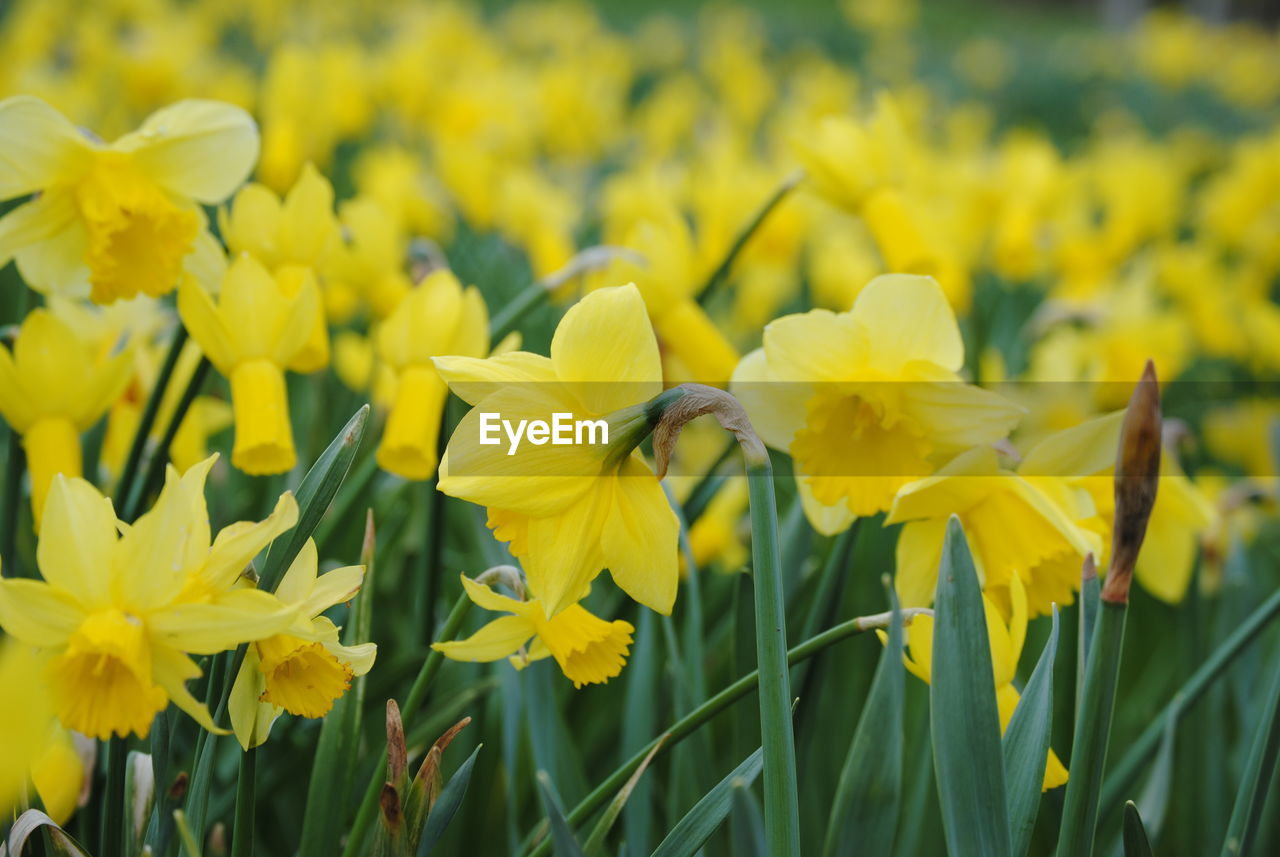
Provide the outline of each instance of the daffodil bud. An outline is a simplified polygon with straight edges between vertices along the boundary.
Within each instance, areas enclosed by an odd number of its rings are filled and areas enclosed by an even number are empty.
[[[1156,499],[1160,475],[1162,425],[1159,387],[1153,362],[1148,361],[1131,397],[1122,428],[1115,470],[1115,514],[1111,562],[1101,593],[1102,600],[1117,603],[1127,603],[1131,580]]]

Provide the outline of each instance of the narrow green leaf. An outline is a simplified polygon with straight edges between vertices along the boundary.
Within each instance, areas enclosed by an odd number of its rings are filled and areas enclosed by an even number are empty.
[[[1222,852],[1223,857],[1235,857],[1251,854],[1280,752],[1280,671],[1276,671],[1267,703],[1263,711],[1237,794]]]
[[[1053,609],[1051,632],[1030,679],[1025,687],[1003,738],[1004,761],[1013,856],[1018,857],[1027,853],[1039,806],[1051,735],[1053,703],[1053,673],[1059,633],[1059,617],[1056,604]]]
[[[300,516],[296,526],[272,545],[266,557],[260,577],[259,588],[273,593],[288,567],[315,530],[346,476],[364,433],[370,409],[367,403],[356,412],[316,461],[303,479],[296,493]]]
[[[476,758],[483,745],[478,745],[444,786],[436,802],[432,807],[426,821],[418,847],[417,857],[427,857],[443,835],[461,805],[471,779]]]
[[[892,852],[899,817],[903,780],[903,734],[904,681],[902,617],[894,590],[891,585],[888,589],[893,615],[887,644],[883,651],[855,732],[851,741],[832,804],[823,853],[828,856],[865,853],[886,855]]]
[[[261,748],[254,748],[241,752],[235,804],[235,813],[232,832],[233,837],[231,857],[251,857],[254,849],[256,805],[256,761]]]
[[[615,798],[606,808],[589,837],[583,849],[587,857],[593,857],[602,853],[605,839],[616,820],[623,810],[649,764],[662,746],[661,741],[653,746],[645,760],[630,778]]]
[[[201,852],[187,820],[186,814],[180,809],[174,809],[173,814],[174,822],[184,854],[188,857],[201,857]]]
[[[732,788],[732,806],[730,821],[731,854],[735,857],[767,857],[762,813],[758,801],[749,786],[738,784]]]
[[[622,714],[620,750],[623,760],[638,752],[645,752],[651,738],[658,730],[659,682],[660,658],[657,648],[657,625],[653,611],[642,609],[636,621],[635,643],[624,677],[625,684],[624,709]],[[651,848],[654,785],[652,779],[638,782],[623,812],[623,835],[627,853],[636,857],[645,857]],[[654,744],[653,751],[662,745]]]
[[[692,857],[704,844],[726,818],[732,805],[734,787],[748,787],[759,774],[763,766],[763,748],[757,750],[697,802],[694,806],[673,828],[650,857]]]
[[[556,794],[549,775],[545,770],[538,770],[537,777],[540,796],[548,817],[555,857],[584,857],[582,849],[564,816],[564,811]]]
[[[1067,784],[1057,850],[1058,857],[1093,857],[1101,792],[1101,784],[1109,740],[1127,610],[1126,603],[1105,601],[1101,605],[1087,668],[1083,694],[1075,727],[1069,779]]]
[[[1079,706],[1083,697],[1083,691],[1086,668],[1099,606],[1101,584],[1092,560],[1086,562],[1078,604],[1079,624],[1077,642],[1077,658],[1075,703],[1077,718],[1079,714]]]
[[[951,857],[1010,857],[1011,843],[1000,730],[984,604],[974,564],[960,522],[954,517],[948,522],[936,592],[931,687],[931,715],[934,761],[944,833]]]
[[[1152,857],[1151,847],[1139,813],[1134,803],[1130,801],[1125,804],[1124,810],[1123,835],[1124,857]]]

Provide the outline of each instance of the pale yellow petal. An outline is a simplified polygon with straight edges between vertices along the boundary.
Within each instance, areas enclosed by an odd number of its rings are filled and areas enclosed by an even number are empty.
[[[769,323],[764,329],[763,344],[771,380],[784,383],[807,382],[834,382],[857,379],[867,360],[866,335],[853,325],[850,314],[837,314],[821,308],[806,313],[786,316]]]
[[[947,518],[908,522],[899,533],[896,549],[896,564],[895,587],[902,607],[925,607],[933,604],[947,523]]]
[[[662,372],[657,343],[639,290],[632,284],[594,291],[570,308],[558,325],[551,344],[551,359],[559,380],[571,383],[575,394],[589,414],[602,415],[649,400],[662,391]]]
[[[1077,426],[1051,434],[1025,453],[1017,471],[1024,476],[1089,476],[1114,468],[1121,427],[1126,412],[1122,410],[1086,421]]]
[[[210,654],[232,648],[240,643],[257,640],[281,632],[290,625],[298,613],[296,608],[283,604],[271,594],[251,589],[230,591],[211,603],[177,605],[151,614],[148,621],[150,630],[176,649],[194,654]]]
[[[613,494],[613,507],[605,521],[601,544],[604,561],[617,585],[634,600],[664,615],[670,615],[676,597],[679,577],[677,559],[679,523],[659,482],[637,453],[632,455],[620,469]]]
[[[228,701],[228,712],[235,735],[242,748],[246,750],[266,742],[272,724],[282,710],[269,703],[260,701],[266,690],[265,677],[259,668],[260,660],[255,646],[250,645],[247,649],[245,658],[233,684]]]
[[[522,558],[531,594],[543,603],[545,615],[549,618],[587,595],[592,581],[604,567],[599,542],[607,519],[613,507],[613,480],[600,479],[592,483],[580,501],[572,504],[561,513],[530,520],[528,526],[528,554]]]
[[[213,589],[220,590],[229,587],[259,553],[278,536],[297,524],[298,506],[291,492],[285,492],[278,500],[271,514],[261,522],[238,522],[227,527],[219,532],[210,550],[202,576]]]
[[[463,640],[433,643],[432,648],[451,660],[469,662],[488,662],[495,661],[515,653],[535,632],[531,622],[521,617],[513,616],[502,616],[481,627],[475,634]]]
[[[70,228],[75,228],[78,215],[72,194],[61,190],[46,192],[9,212],[0,219],[0,265],[5,264],[21,250],[51,239]]]
[[[0,580],[0,626],[6,633],[31,646],[52,647],[63,645],[84,619],[85,611],[73,595],[64,590],[38,580],[9,578]]]
[[[86,260],[88,236],[82,221],[78,218],[66,222],[62,228],[45,239],[16,250],[14,254],[16,265],[24,281],[33,289],[39,292],[77,298],[87,298],[90,293],[90,273]]]
[[[554,384],[557,380],[550,358],[525,352],[516,351],[484,359],[461,356],[441,356],[432,358],[434,365],[453,393],[472,405],[476,405],[483,399],[510,384]]]
[[[951,456],[979,445],[996,443],[1006,437],[1025,413],[1025,409],[993,392],[955,380],[933,382],[927,381],[907,381],[901,386],[903,411],[916,424],[926,431],[937,455]]]
[[[75,594],[88,607],[105,606],[110,598],[107,570],[117,541],[116,518],[111,500],[103,496],[85,480],[59,475],[55,476],[45,507],[37,550],[37,560],[42,576],[52,584]]]
[[[815,530],[823,535],[834,536],[848,529],[857,517],[850,509],[847,502],[843,501],[833,505],[825,505],[815,497],[814,483],[829,477],[802,477],[796,480],[796,489],[806,517]]]
[[[874,366],[891,373],[912,361],[927,361],[954,372],[962,369],[964,356],[963,342],[953,312],[941,287],[930,277],[905,274],[886,274],[875,278],[858,293],[851,315],[853,320],[865,331],[869,344],[869,359]]]
[[[744,356],[735,369],[730,384],[730,391],[739,401],[746,411],[757,434],[771,447],[784,451],[788,449],[797,432],[804,427],[808,401],[815,391],[811,383],[800,381],[781,382],[772,374],[764,348],[753,351]]]
[[[360,590],[363,582],[365,571],[364,566],[348,566],[331,570],[318,577],[308,598],[301,605],[300,610],[301,616],[312,617],[338,604],[351,601]]]
[[[28,194],[58,184],[73,181],[86,167],[93,148],[87,138],[65,117],[40,99],[27,95],[18,95],[0,101],[0,200]]]
[[[201,672],[198,666],[183,653],[165,645],[156,644],[151,647],[153,677],[175,705],[194,719],[205,729],[215,734],[226,735],[228,731],[217,726],[205,704],[197,700],[186,688],[186,681],[200,676]]]
[[[528,603],[520,601],[497,592],[491,587],[473,580],[463,575],[459,575],[464,589],[470,601],[486,610],[497,612],[506,612],[516,614],[522,614],[526,610]]]
[[[132,153],[134,161],[149,177],[174,194],[207,204],[220,203],[248,178],[257,160],[259,145],[258,129],[252,118],[242,108],[211,100],[190,99],[177,102],[151,114],[138,130],[116,141],[111,148]]]
[[[195,278],[185,277],[179,287],[178,296],[178,309],[183,323],[191,337],[221,374],[227,375],[231,373],[239,359],[239,349],[236,338],[224,323],[223,316],[215,306],[209,294]]]

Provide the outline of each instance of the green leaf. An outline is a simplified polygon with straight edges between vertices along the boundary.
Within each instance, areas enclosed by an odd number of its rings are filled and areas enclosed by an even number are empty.
[[[750,787],[739,784],[732,788],[732,809],[730,819],[731,854],[735,857],[767,857],[762,811]]]
[[[346,476],[364,433],[370,409],[367,403],[358,410],[315,462],[304,478],[296,493],[299,515],[297,525],[284,536],[273,543],[266,557],[260,577],[259,588],[265,591],[274,592],[285,572],[317,527]]]
[[[1139,813],[1134,803],[1130,801],[1125,804],[1124,810],[1123,833],[1123,844],[1125,857],[1152,857],[1152,851]]]
[[[1000,730],[984,604],[973,561],[959,520],[953,516],[948,523],[936,593],[931,686],[931,715],[934,761],[944,833],[951,857],[1010,857],[1011,843]]]
[[[823,853],[829,857],[839,854],[888,854],[892,852],[901,805],[903,778],[903,732],[904,682],[902,617],[894,590],[888,587],[893,615],[887,644],[883,651],[856,729],[850,744],[831,809]]]
[[[659,742],[653,746],[645,760],[630,778],[614,799],[606,808],[589,837],[583,849],[587,857],[593,857],[602,853],[605,839],[616,820],[623,810],[641,778],[653,758],[663,745]]]
[[[465,795],[471,779],[476,758],[483,745],[478,745],[444,786],[436,802],[427,817],[417,851],[417,857],[427,857],[442,836],[458,810]]]
[[[545,769],[537,772],[540,796],[548,817],[552,840],[556,857],[584,857],[583,852],[564,816],[564,811],[556,794],[550,778]]]
[[[651,736],[658,732],[659,674],[661,660],[657,648],[657,629],[654,612],[642,608],[636,622],[635,644],[624,675],[625,691],[621,725],[620,748],[623,760],[649,746]],[[650,833],[652,826],[654,784],[650,779],[636,785],[623,813],[623,835],[627,853],[636,857],[647,855],[651,847]],[[654,745],[656,751],[660,745]]]
[[[763,747],[756,751],[700,799],[688,813],[677,823],[650,857],[692,857],[703,845],[726,818],[732,805],[734,787],[748,787],[760,773],[763,766]]]
[[[1075,697],[1077,718],[1079,713],[1078,707],[1083,697],[1083,688],[1087,663],[1097,617],[1100,598],[1100,580],[1092,563],[1086,564],[1086,571],[1093,570],[1091,574],[1087,573],[1082,580],[1078,610],[1079,622],[1077,644],[1076,691]]]
[[[1030,679],[1025,687],[1003,738],[1004,761],[1013,854],[1018,857],[1027,853],[1039,806],[1051,735],[1053,703],[1053,674],[1059,631],[1059,615],[1055,604],[1053,611],[1051,632]]]
[[[1280,671],[1277,670],[1266,706],[1263,711],[1237,794],[1222,852],[1223,857],[1251,854],[1280,752]]]

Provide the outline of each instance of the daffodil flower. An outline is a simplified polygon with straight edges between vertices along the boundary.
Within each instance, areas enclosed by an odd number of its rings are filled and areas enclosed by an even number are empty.
[[[608,567],[615,582],[635,600],[667,615],[673,607],[678,582],[677,553],[678,522],[655,475],[635,447],[649,428],[643,405],[662,391],[662,376],[657,344],[638,289],[628,285],[594,291],[568,310],[553,335],[550,358],[519,351],[488,358],[438,357],[433,361],[452,391],[474,406],[454,431],[441,464],[439,487],[444,493],[488,507],[490,527],[523,562],[532,589],[538,593],[548,618],[580,600],[602,568]],[[575,418],[610,422],[609,444],[527,445],[511,456],[502,445],[479,445],[481,412],[549,420],[555,412],[572,413]]]
[[[832,535],[848,527],[854,518],[887,510],[900,487],[935,471],[938,466],[966,448],[1002,439],[1016,422],[1022,410],[997,395],[962,382],[963,345],[954,315],[938,284],[928,277],[894,274],[877,277],[860,290],[850,311],[842,313],[819,310],[784,317],[765,326],[763,347],[747,355],[735,370],[731,390],[745,406],[757,431],[770,446],[790,452],[795,463],[799,492],[809,519],[820,532]]]
[[[46,658],[21,642],[10,638],[0,638],[0,686],[14,690],[8,704],[0,706],[0,734],[4,739],[3,750],[0,754],[0,811],[8,815],[9,810],[18,804],[30,774],[30,766],[40,760],[53,718],[53,710],[45,678]]]
[[[56,473],[78,478],[82,473],[80,434],[92,426],[124,391],[132,375],[132,356],[128,347],[102,358],[97,344],[85,341],[71,326],[45,308],[32,310],[21,326],[12,352],[0,345],[0,412],[16,433],[21,434],[31,476],[33,515],[38,529],[49,488]]]
[[[36,555],[43,580],[9,579],[0,580],[0,627],[23,643],[49,651],[48,678],[53,705],[64,726],[95,738],[147,734],[155,715],[171,701],[209,730],[218,731],[207,710],[184,686],[201,672],[189,655],[211,654],[278,633],[292,623],[298,611],[267,592],[232,586],[249,563],[270,541],[297,521],[297,505],[289,493],[282,496],[271,516],[259,523],[242,522],[224,528],[213,542],[202,489],[215,455],[181,476],[170,466],[163,490],[154,507],[130,526],[116,520],[111,501],[82,479],[57,476],[50,492]]]
[[[266,186],[249,183],[234,196],[229,215],[224,209],[220,213],[220,225],[229,249],[233,254],[248,253],[272,272],[286,297],[293,298],[309,281],[319,283],[341,246],[340,228],[333,210],[334,193],[329,181],[309,162],[283,200]],[[306,341],[287,367],[302,374],[317,371],[327,366],[330,358],[329,341],[322,305],[309,329]]]
[[[313,540],[307,541],[281,580],[275,594],[283,604],[297,608],[297,616],[293,624],[280,633],[256,641],[247,648],[246,657],[233,684],[228,708],[234,733],[245,750],[266,742],[273,722],[285,711],[306,718],[323,717],[350,687],[351,678],[368,673],[377,653],[373,642],[344,647],[339,640],[339,628],[321,613],[337,604],[351,600],[360,589],[365,569],[361,566],[342,567],[318,576],[318,554]]]
[[[380,359],[395,371],[397,378],[395,398],[388,415],[384,435],[376,453],[379,466],[406,479],[424,480],[430,477],[438,465],[437,445],[441,418],[449,390],[431,361],[435,356],[452,355],[479,358],[488,354],[489,327],[487,307],[477,288],[463,288],[451,271],[439,269],[405,295],[393,313],[376,330]]]
[[[236,431],[231,463],[248,474],[257,475],[287,472],[296,462],[285,384],[284,371],[306,345],[319,309],[319,295],[310,274],[299,268],[286,269],[276,279],[250,255],[241,255],[229,268],[216,302],[194,279],[186,279],[179,291],[178,308],[184,324],[214,366],[230,381]],[[303,278],[299,285],[290,288],[280,282],[296,275]]]
[[[519,670],[533,661],[553,656],[564,674],[579,689],[585,684],[604,683],[620,673],[632,642],[633,626],[624,620],[604,621],[575,602],[548,619],[544,606],[537,598],[521,601],[499,594],[488,586],[463,576],[461,580],[467,595],[473,603],[487,610],[509,614],[493,620],[464,640],[434,643],[432,648],[452,660],[470,662],[490,662],[506,658]]]
[[[1001,731],[1007,728],[1021,696],[1013,682],[1025,640],[1028,615],[1026,593],[1016,576],[1010,587],[1010,617],[1007,623],[997,605],[984,593],[983,597]],[[926,683],[931,683],[934,616],[918,614],[905,629],[907,649],[903,659],[907,669]],[[1047,791],[1067,783],[1068,772],[1054,752],[1050,748],[1042,788]],[[876,631],[883,644],[888,641],[883,631]]]
[[[1096,558],[1101,550],[1101,539],[1080,524],[1093,513],[1092,504],[1060,480],[1046,478],[1030,479],[1000,467],[995,449],[981,446],[957,457],[935,475],[903,486],[886,520],[887,524],[906,522],[898,538],[896,587],[904,606],[925,606],[932,603],[948,517],[957,514],[963,525],[986,593],[1007,607],[1007,593],[1014,583],[1024,588],[1033,615],[1048,614],[1053,603],[1069,604],[1080,585],[1082,563],[1091,552]]]
[[[0,220],[0,265],[14,257],[25,281],[38,291],[85,297],[103,304],[142,293],[158,297],[176,287],[185,265],[218,252],[197,204],[218,204],[249,176],[258,155],[258,131],[250,116],[238,107],[204,100],[182,100],[149,116],[139,129],[107,145],[82,132],[50,106],[32,96],[15,96],[0,102],[0,199],[37,194]]]
[[[1218,513],[1203,491],[1181,471],[1174,455],[1162,455],[1159,488],[1133,574],[1143,588],[1162,601],[1175,605],[1184,598],[1192,577],[1201,534],[1210,531],[1218,521]],[[1095,560],[1104,568],[1111,544],[1115,511],[1114,470],[1124,410],[1098,417],[1049,436],[1029,451],[1017,470],[1030,478],[1058,477],[1077,490],[1085,491],[1094,511],[1079,523],[1102,537],[1102,543]]]

